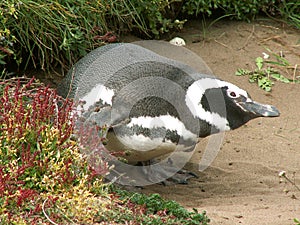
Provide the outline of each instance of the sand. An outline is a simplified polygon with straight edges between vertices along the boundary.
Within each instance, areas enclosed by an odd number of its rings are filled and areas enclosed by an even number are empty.
[[[143,193],[160,193],[165,199],[175,200],[189,209],[195,208],[201,211],[205,210],[210,218],[212,225],[222,224],[227,225],[239,224],[252,225],[258,224],[287,225],[295,224],[292,219],[300,217],[300,192],[291,184],[277,175],[283,170],[291,180],[300,186],[300,84],[275,82],[272,92],[268,93],[258,88],[256,84],[249,83],[247,77],[239,77],[234,75],[238,68],[255,69],[255,57],[262,56],[262,52],[267,52],[266,47],[278,54],[282,51],[288,61],[293,65],[297,64],[300,68],[300,31],[283,24],[266,19],[262,19],[252,23],[223,20],[216,23],[209,27],[204,29],[200,20],[188,22],[182,32],[172,35],[184,38],[187,43],[186,47],[202,57],[216,76],[224,80],[231,82],[248,91],[254,100],[264,103],[274,105],[281,111],[281,116],[276,118],[260,118],[251,121],[241,128],[226,133],[221,149],[213,162],[206,170],[199,172],[199,161],[207,144],[208,138],[201,141],[189,163],[186,167],[198,174],[199,178],[192,178],[187,185],[172,185],[168,186],[156,185],[144,187]],[[139,40],[137,37],[127,36],[121,38],[121,41],[128,42]],[[293,77],[293,69],[287,71],[282,71],[286,76]],[[300,76],[299,68],[294,76]]]
[[[280,179],[278,173],[283,170],[291,180],[300,186],[300,84],[275,82],[272,92],[268,93],[258,88],[256,84],[249,83],[247,77],[239,77],[234,75],[237,68],[255,69],[254,60],[269,48],[276,53],[282,52],[292,65],[298,64],[300,68],[300,31],[279,23],[266,20],[259,20],[253,23],[230,21],[221,21],[207,29],[203,30],[201,21],[194,21],[187,24],[183,31],[174,35],[184,38],[187,43],[186,47],[201,56],[216,76],[224,80],[229,81],[248,91],[254,100],[268,104],[274,105],[281,111],[281,116],[277,118],[260,118],[251,121],[241,128],[226,133],[221,150],[209,168],[202,172],[198,171],[198,163],[208,140],[201,141],[187,167],[198,174],[199,178],[192,178],[188,185],[174,185],[168,186],[154,185],[145,187],[142,192],[149,193],[159,193],[165,198],[175,200],[189,209],[195,208],[201,211],[205,210],[211,219],[211,224],[247,224],[251,225],[258,224],[286,225],[295,224],[292,219],[300,217],[300,192],[292,185],[284,179]],[[288,75],[283,71],[286,76],[292,77],[294,72],[291,68]],[[300,71],[296,70],[296,76],[300,76]]]

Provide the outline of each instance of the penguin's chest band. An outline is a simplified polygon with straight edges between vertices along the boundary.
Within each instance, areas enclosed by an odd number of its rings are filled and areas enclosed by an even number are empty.
[[[165,132],[167,136],[164,136],[165,138],[169,136],[170,137],[180,137],[184,139],[185,140],[189,140],[189,139],[193,140],[197,139],[197,135],[188,130],[184,124],[177,118],[170,115],[161,115],[154,117],[146,116],[142,116],[134,118],[131,118],[131,120],[127,127],[133,129],[147,129],[151,132],[152,130],[152,133],[158,132],[158,134],[161,134],[161,132]]]
[[[117,138],[119,142],[122,142],[122,145],[134,150],[145,151],[157,148],[171,148],[173,149],[180,146],[183,148],[195,144],[197,139],[197,135],[189,131],[180,120],[172,116],[168,115],[163,115],[155,117],[145,116],[133,118],[131,120],[128,124],[120,126],[114,128],[114,134]]]

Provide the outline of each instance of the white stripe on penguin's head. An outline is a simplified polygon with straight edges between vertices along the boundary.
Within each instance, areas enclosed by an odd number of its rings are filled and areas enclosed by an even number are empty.
[[[233,94],[231,95],[241,96],[241,95],[252,101],[248,96],[247,92],[232,84],[228,82],[212,78],[206,78],[195,81],[192,85],[189,86],[186,95],[185,100],[188,107],[191,112],[195,118],[198,118],[205,121],[214,126],[221,131],[230,130],[229,123],[226,118],[221,116],[217,113],[208,111],[205,110],[200,103],[204,94],[206,90],[214,88],[218,88],[227,87],[228,95]],[[225,99],[224,102],[225,105]]]

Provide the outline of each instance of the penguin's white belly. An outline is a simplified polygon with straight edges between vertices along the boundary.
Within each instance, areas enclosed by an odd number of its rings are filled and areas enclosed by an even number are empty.
[[[185,151],[189,149],[186,146],[171,142],[170,140],[166,140],[162,138],[151,138],[143,135],[119,136],[117,137],[114,132],[109,132],[107,135],[108,142],[105,146],[108,150],[112,152],[116,152],[120,151],[126,153],[122,157],[126,159],[129,163],[133,164],[138,162],[147,161],[155,158],[162,157],[166,156],[174,151]]]

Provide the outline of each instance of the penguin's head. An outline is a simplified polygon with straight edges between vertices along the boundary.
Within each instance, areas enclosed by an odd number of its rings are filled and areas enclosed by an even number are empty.
[[[236,129],[252,119],[259,117],[278,117],[280,114],[277,108],[271,105],[262,104],[252,100],[249,94],[244,90],[231,83],[214,78],[204,78],[199,80],[198,80],[188,87],[186,95],[186,103],[193,116],[201,121],[203,121],[211,127],[212,127],[212,133],[223,131]]]

